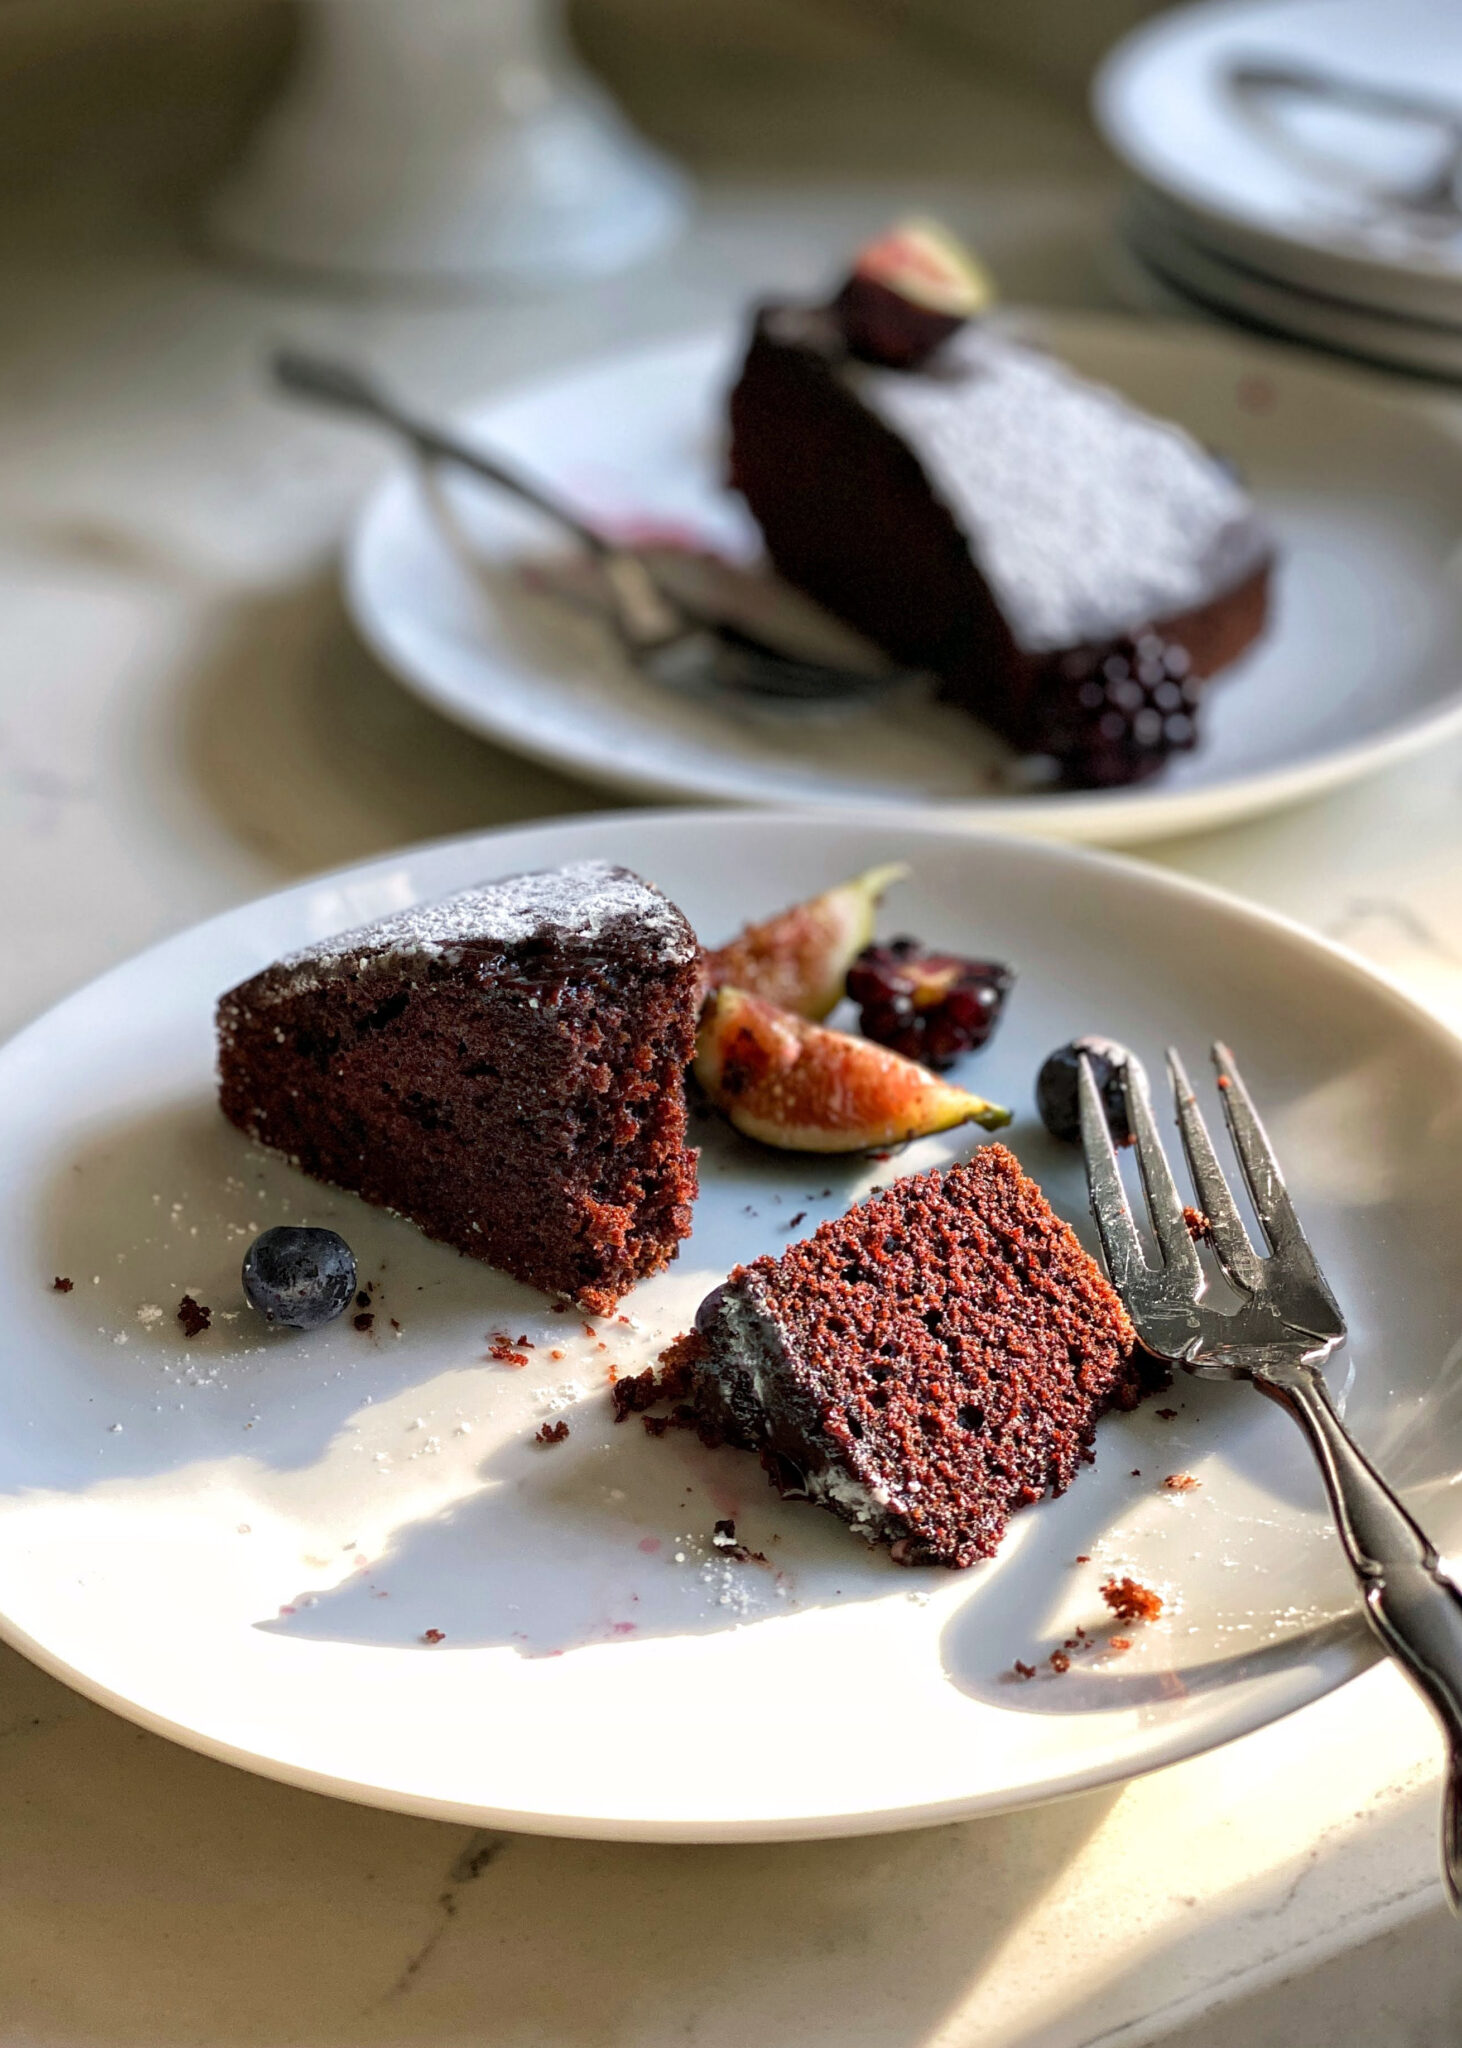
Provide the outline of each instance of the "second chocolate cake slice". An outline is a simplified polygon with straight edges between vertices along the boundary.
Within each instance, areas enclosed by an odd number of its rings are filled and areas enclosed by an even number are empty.
[[[698,943],[684,916],[657,890],[620,866],[588,862],[489,884],[341,935],[281,961],[223,996],[218,1011],[222,1108],[236,1125],[315,1175],[411,1218],[426,1232],[529,1283],[604,1313],[638,1280],[664,1266],[689,1231],[697,1158],[687,1147],[683,1071],[692,1054],[703,983]]]
[[[667,1353],[665,1392],[685,1399],[704,1435],[757,1451],[781,1493],[826,1505],[903,1564],[968,1565],[993,1553],[1014,1510],[1068,1486],[1092,1445],[1096,1421],[1106,1408],[1134,1406],[1143,1390],[1131,1326],[1115,1292],[1009,1151],[994,1143],[948,1171],[907,1178],[781,1254],[739,1269],[701,1305],[696,1330]]]
[[[872,354],[848,287],[826,307],[782,302],[761,306],[730,402],[730,479],[747,500],[778,572],[909,666],[938,676],[942,694],[982,720],[1038,766],[1075,788],[1141,782],[1196,742],[1202,682],[1230,666],[1264,627],[1275,544],[1254,503],[1226,466],[1174,423],[1157,418],[986,319],[936,321],[937,344],[915,362]]]

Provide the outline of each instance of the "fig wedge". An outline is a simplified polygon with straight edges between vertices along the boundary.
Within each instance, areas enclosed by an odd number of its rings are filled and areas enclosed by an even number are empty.
[[[712,996],[701,1022],[693,1073],[709,1098],[742,1134],[784,1151],[844,1153],[892,1146],[972,1121],[992,1130],[1010,1122],[1012,1112],[937,1079],[924,1067],[873,1043],[810,1022],[741,989],[724,985]]]
[[[708,987],[733,986],[806,1019],[821,1021],[842,997],[848,968],[871,941],[876,912],[885,890],[911,872],[905,863],[878,866],[812,899],[793,906],[760,923],[749,926],[725,946],[705,954]]]
[[[833,303],[833,313],[853,354],[894,369],[917,369],[962,325],[985,310],[995,295],[991,279],[972,254],[940,224],[926,220],[911,220],[898,225],[860,251],[852,274]]]

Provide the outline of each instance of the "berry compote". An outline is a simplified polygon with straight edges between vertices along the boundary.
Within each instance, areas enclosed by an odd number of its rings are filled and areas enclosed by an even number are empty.
[[[1014,978],[1010,969],[1001,964],[927,951],[917,940],[903,936],[886,945],[869,945],[856,959],[847,976],[847,995],[859,1005],[861,1027],[865,1037],[936,1070],[945,1069],[966,1053],[983,1045],[993,1033]]]

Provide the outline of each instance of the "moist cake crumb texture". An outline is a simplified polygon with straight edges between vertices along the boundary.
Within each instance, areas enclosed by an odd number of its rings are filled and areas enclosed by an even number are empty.
[[[683,1071],[692,1054],[702,986],[699,946],[687,921],[661,893],[627,870],[596,861],[483,886],[333,938],[287,958],[231,991],[219,1004],[220,1099],[226,1116],[252,1137],[286,1154],[306,1172],[410,1218],[426,1232],[531,1284],[606,1313],[637,1280],[664,1267],[690,1228],[697,1155],[687,1148]]]
[[[665,1353],[657,1397],[676,1400],[705,1437],[756,1450],[780,1492],[824,1504],[901,1562],[966,1566],[994,1552],[1013,1511],[1068,1486],[1091,1449],[1097,1418],[1109,1407],[1132,1407],[1146,1390],[1130,1323],[1113,1289],[1008,1150],[991,1143],[966,1164],[904,1180],[781,1254],[738,1269],[702,1305],[695,1330]],[[643,1376],[614,1390],[621,1413],[652,1405],[657,1393]]]
[[[1128,1576],[1104,1582],[1101,1590],[1103,1599],[1116,1617],[1124,1622],[1157,1620],[1161,1615],[1165,1606],[1162,1596]]]

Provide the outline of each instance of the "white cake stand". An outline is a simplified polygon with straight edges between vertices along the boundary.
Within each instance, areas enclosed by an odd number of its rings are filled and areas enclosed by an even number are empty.
[[[499,280],[551,283],[612,271],[646,254],[678,229],[688,209],[686,182],[630,129],[607,96],[575,63],[561,29],[558,0],[304,0],[301,50],[293,73],[239,165],[213,197],[205,223],[215,245],[251,259],[365,283],[479,284]]]

